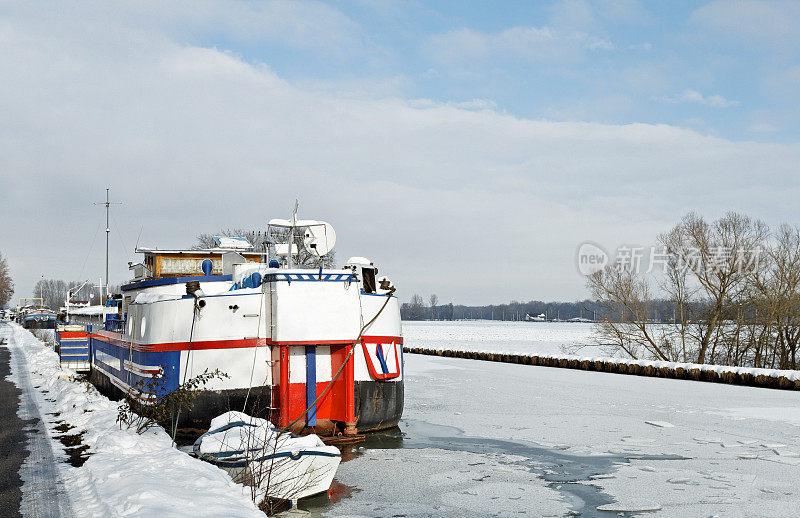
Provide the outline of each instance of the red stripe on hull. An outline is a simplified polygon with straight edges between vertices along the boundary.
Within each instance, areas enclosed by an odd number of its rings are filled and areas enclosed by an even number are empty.
[[[274,341],[263,338],[254,338],[219,340],[162,343],[146,344],[128,341],[123,338],[124,334],[105,331],[91,332],[91,337],[118,346],[144,352],[156,352],[194,350],[223,349],[272,346],[353,345],[353,341],[331,340],[303,341]],[[392,343],[403,344],[403,337],[380,336],[365,336],[361,338],[371,343]]]
[[[59,337],[68,339],[71,338],[86,338],[88,335],[88,333],[84,331],[64,331],[58,333]]]

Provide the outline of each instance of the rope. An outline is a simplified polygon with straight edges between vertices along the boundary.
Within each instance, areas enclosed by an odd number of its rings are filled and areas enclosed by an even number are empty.
[[[193,332],[198,311],[199,312],[197,296],[195,297],[193,307],[193,316],[190,330],[190,334],[187,353],[187,358],[184,373],[184,377],[181,386],[185,384],[189,369],[189,362],[192,350]],[[179,407],[175,419],[172,436],[173,446],[175,443],[175,439],[181,411],[180,405]]]

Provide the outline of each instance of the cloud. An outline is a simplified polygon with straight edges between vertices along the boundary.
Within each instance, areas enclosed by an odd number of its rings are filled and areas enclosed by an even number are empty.
[[[763,79],[764,86],[767,92],[771,97],[780,99],[792,106],[796,109],[800,107],[800,101],[797,94],[800,89],[800,65],[794,65],[783,68],[778,68]]]
[[[605,24],[622,25],[634,25],[638,26],[650,24],[653,16],[647,11],[639,0],[558,0],[550,8],[551,14],[550,25],[571,30],[578,30],[588,32],[595,32],[601,30]]]
[[[577,31],[565,31],[551,27],[531,27],[517,26],[495,33],[488,33],[466,28],[458,29],[430,37],[427,43],[427,53],[436,60],[444,64],[456,65],[479,62],[482,64],[497,59],[507,59],[528,62],[558,62],[579,60],[588,52],[612,51],[616,48],[611,41]]]
[[[764,122],[758,122],[751,125],[750,130],[759,133],[772,133],[778,130],[776,126],[772,124]]]
[[[551,19],[550,21],[552,25],[573,31],[577,30],[584,31],[592,31],[598,28],[599,24],[592,4],[586,0],[559,0],[552,5],[551,10]]]
[[[36,4],[8,3],[3,10],[11,16],[6,21],[23,18],[28,23],[49,27],[57,33],[65,35],[69,32],[83,30],[83,37],[88,38],[116,30],[149,33],[153,39],[164,37],[180,43],[201,44],[220,39],[226,43],[236,42],[245,44],[268,43],[284,47],[332,53],[349,52],[362,48],[363,35],[359,25],[335,8],[316,0],[266,0],[255,2],[244,0],[177,0],[173,2],[144,0],[108,3],[100,1],[77,2],[66,9],[60,2],[41,2]]]
[[[480,303],[533,298],[570,300],[587,295],[574,265],[575,246],[584,241],[646,243],[694,207],[711,216],[732,208],[777,221],[795,218],[793,201],[800,195],[799,146],[735,142],[665,125],[635,124],[620,125],[524,119],[496,111],[487,99],[463,105],[390,96],[352,96],[288,81],[264,64],[252,64],[223,49],[188,43],[180,36],[109,13],[95,19],[72,13],[52,18],[25,5],[23,13],[8,14],[0,24],[0,77],[0,163],[2,251],[9,259],[21,295],[28,295],[39,276],[95,280],[104,267],[100,241],[90,248],[104,213],[91,203],[102,200],[106,186],[123,205],[115,208],[112,223],[112,283],[127,280],[130,249],[142,228],[141,246],[190,246],[197,234],[230,227],[263,229],[270,217],[286,217],[295,198],[300,198],[302,217],[328,220],[337,228],[339,262],[352,255],[366,255],[394,280],[404,301],[414,293],[438,293],[442,301]],[[64,16],[84,20],[64,25]],[[755,173],[762,187],[752,188]],[[491,275],[474,274],[489,268]]]
[[[682,93],[672,96],[659,97],[655,99],[663,103],[675,104],[694,103],[714,107],[732,107],[741,104],[737,101],[730,101],[719,95],[714,95],[704,96],[700,93],[691,89],[685,89]]]
[[[451,107],[459,110],[470,111],[483,111],[485,110],[494,111],[498,109],[497,105],[494,101],[487,99],[480,99],[478,98],[465,101],[457,101],[437,102],[430,99],[422,98],[418,99],[411,99],[406,102],[409,107],[419,109],[427,109],[436,108],[444,106]]]
[[[690,22],[699,25],[712,32],[718,37],[748,45],[785,47],[796,44],[800,39],[800,0],[776,0],[772,1],[750,0],[715,0],[699,8],[692,13]]]
[[[642,4],[639,0],[598,0],[597,5],[597,13],[604,19],[617,24],[622,23],[633,25],[648,25],[653,22],[653,16]]]

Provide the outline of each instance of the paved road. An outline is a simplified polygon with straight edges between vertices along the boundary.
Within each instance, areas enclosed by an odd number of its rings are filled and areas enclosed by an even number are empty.
[[[5,379],[10,373],[10,351],[4,346],[0,346],[0,517],[21,517],[19,511],[22,494],[21,490],[22,482],[19,473],[20,468],[27,455],[26,444],[26,434],[23,428],[27,423],[17,416],[21,391],[11,382]],[[8,326],[0,323],[0,339],[9,337],[10,331]]]

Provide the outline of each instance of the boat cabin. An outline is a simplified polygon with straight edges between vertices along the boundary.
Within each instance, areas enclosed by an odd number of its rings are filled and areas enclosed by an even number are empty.
[[[152,279],[159,279],[175,277],[187,277],[209,275],[201,269],[204,259],[210,259],[212,264],[210,275],[230,275],[233,271],[233,264],[248,262],[260,263],[265,261],[265,254],[259,252],[221,248],[194,250],[153,250],[140,248],[135,251],[145,254],[142,263],[129,263],[129,268],[133,273],[132,283]]]

